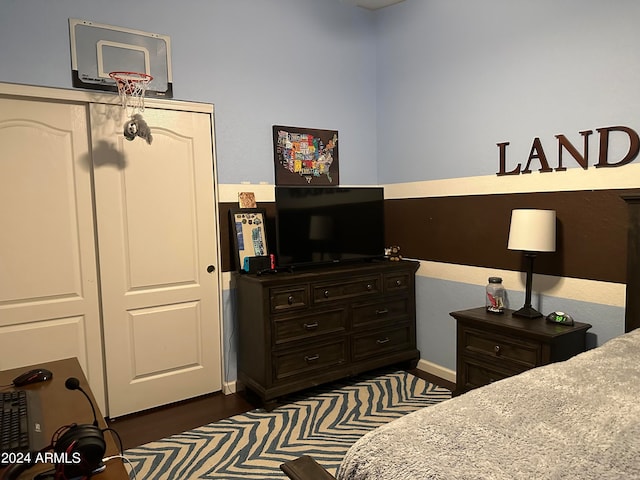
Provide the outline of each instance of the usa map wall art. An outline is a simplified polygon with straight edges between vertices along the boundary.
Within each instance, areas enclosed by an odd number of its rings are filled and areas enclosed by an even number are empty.
[[[334,130],[325,130],[283,126],[273,126],[274,157],[275,169],[275,184],[283,186],[310,185],[339,185],[338,144],[338,132]]]

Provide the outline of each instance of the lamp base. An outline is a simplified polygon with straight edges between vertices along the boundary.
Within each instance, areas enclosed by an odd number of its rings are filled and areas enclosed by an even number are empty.
[[[533,319],[531,318],[536,318],[544,316],[539,312],[530,306],[525,305],[520,309],[512,313],[513,316],[523,317]]]

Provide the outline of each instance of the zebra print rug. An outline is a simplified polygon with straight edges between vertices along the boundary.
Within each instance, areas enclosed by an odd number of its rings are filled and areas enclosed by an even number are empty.
[[[342,458],[350,446],[365,433],[403,415],[450,398],[450,391],[427,382],[404,371],[387,371],[355,377],[287,398],[288,403],[269,412],[259,409],[207,425],[126,451],[125,455],[134,469],[138,480],[245,479],[257,480],[268,479],[287,479],[278,466],[282,463],[306,454],[312,456],[331,473],[335,474]]]

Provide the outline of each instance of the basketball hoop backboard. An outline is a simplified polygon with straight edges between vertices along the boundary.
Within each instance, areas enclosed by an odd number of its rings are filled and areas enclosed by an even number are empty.
[[[152,76],[153,80],[147,87],[146,96],[172,98],[171,44],[169,36],[139,31],[82,20],[69,18],[70,31],[72,78],[74,87],[115,92],[119,91],[115,82],[108,73],[117,71],[138,72]]]

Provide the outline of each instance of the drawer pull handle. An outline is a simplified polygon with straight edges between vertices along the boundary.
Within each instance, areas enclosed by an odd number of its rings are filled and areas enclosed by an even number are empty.
[[[383,338],[385,339],[379,339],[375,342],[380,345],[383,345],[389,342],[391,340],[387,337]]]
[[[494,348],[495,353],[496,355],[500,355],[501,351],[501,347],[498,345],[497,344]]]
[[[402,281],[398,279],[397,281],[396,279],[395,285],[398,287],[402,285]]]
[[[371,291],[373,288],[374,287],[370,284],[366,284],[368,285],[366,287],[367,291]]]
[[[311,330],[315,329],[320,325],[316,322],[312,323],[304,323],[304,328],[307,330]]]
[[[324,293],[324,297],[327,298],[329,297],[330,293],[328,290],[325,290]]]
[[[376,315],[384,315],[390,312],[389,311],[387,308],[383,308],[385,309],[376,310]]]
[[[307,363],[309,363],[315,361],[316,361],[320,358],[319,354],[314,354],[316,355],[309,356],[305,356],[304,358]]]
[[[292,305],[294,302],[294,297],[291,295],[289,295],[287,301],[289,305]]]

